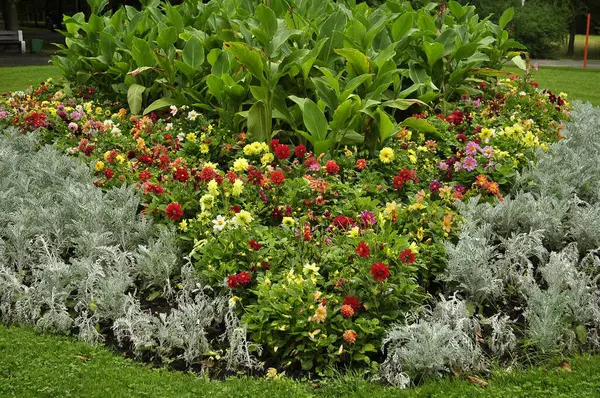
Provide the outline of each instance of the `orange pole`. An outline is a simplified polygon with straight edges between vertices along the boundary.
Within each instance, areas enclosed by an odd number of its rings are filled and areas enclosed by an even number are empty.
[[[591,20],[591,14],[588,14],[587,19],[586,37],[584,49],[584,63],[583,67],[586,68],[587,66],[588,45],[589,43],[589,35]]]

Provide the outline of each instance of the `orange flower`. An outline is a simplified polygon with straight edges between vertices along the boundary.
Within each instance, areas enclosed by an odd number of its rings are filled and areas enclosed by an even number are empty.
[[[354,314],[354,310],[351,306],[346,304],[347,305],[342,305],[340,312],[345,318],[349,318],[353,316]]]
[[[351,343],[355,343],[357,337],[357,333],[355,331],[351,330],[346,330],[343,334],[343,338],[346,342]]]

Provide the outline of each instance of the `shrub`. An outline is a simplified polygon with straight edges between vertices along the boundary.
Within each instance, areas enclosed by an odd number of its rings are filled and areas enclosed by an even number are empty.
[[[466,83],[485,66],[500,68],[504,61],[518,54],[509,50],[522,47],[503,32],[512,12],[505,14],[498,25],[479,19],[473,6],[464,7],[451,0],[448,8],[424,7],[415,11],[406,1],[388,1],[375,9],[366,4],[342,3],[330,0],[317,3],[273,1],[270,7],[254,2],[213,0],[207,3],[194,0],[176,6],[157,0],[146,1],[140,12],[127,5],[112,14],[98,14],[107,0],[89,0],[95,10],[86,22],[83,12],[66,18],[66,44],[53,61],[73,84],[90,84],[110,98],[128,102],[133,114],[187,104],[203,111],[210,117],[218,115],[220,125],[239,132],[245,124],[250,140],[267,142],[280,131],[292,131],[297,142],[309,143],[318,155],[342,146],[364,143],[372,150],[396,132],[391,121],[404,119],[407,107],[440,98],[445,110],[449,101],[474,90]]]
[[[47,146],[35,151],[36,135],[23,135],[12,129],[0,134],[0,154],[3,160],[0,179],[0,316],[3,321],[34,325],[36,329],[57,332],[76,331],[80,338],[90,343],[100,343],[113,329],[119,341],[126,347],[130,342],[138,353],[140,349],[154,349],[166,361],[179,352],[188,363],[198,363],[208,351],[221,350],[227,367],[256,365],[249,353],[244,329],[230,307],[227,296],[210,296],[200,288],[197,279],[185,278],[176,290],[170,282],[180,273],[179,251],[174,243],[174,228],[156,226],[138,214],[139,197],[132,187],[125,186],[104,191],[95,188],[89,168]],[[159,298],[169,303],[168,314],[152,315],[148,302]],[[211,329],[224,323],[225,336],[221,337],[231,344],[223,347]],[[184,269],[182,275],[191,275]],[[177,299],[169,300],[174,293]]]

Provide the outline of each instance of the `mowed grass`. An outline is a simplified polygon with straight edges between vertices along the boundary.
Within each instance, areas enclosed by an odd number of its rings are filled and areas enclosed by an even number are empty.
[[[569,101],[576,99],[586,102],[587,100],[596,106],[600,106],[600,68],[588,68],[590,69],[560,67],[540,66],[538,71],[532,71],[532,79],[538,82],[540,88],[546,88],[557,94],[561,92],[567,93]],[[506,66],[504,70],[522,75],[522,71],[516,67],[512,66]]]
[[[185,373],[151,368],[124,358],[104,348],[91,346],[63,336],[38,334],[27,328],[0,326],[0,396],[4,398],[13,397],[207,397],[215,398],[260,397],[278,398],[293,397],[367,397],[371,398],[438,397],[600,397],[600,356],[583,356],[570,359],[572,372],[558,369],[558,360],[543,366],[522,371],[504,372],[494,372],[486,389],[461,379],[428,382],[416,389],[402,390],[367,381],[353,375],[327,380],[292,380],[284,377],[280,380],[268,380],[258,377],[240,377],[217,381]]]
[[[600,59],[600,35],[590,35],[588,45],[588,59]],[[575,40],[574,55],[568,58],[578,60],[584,59],[585,35],[576,35]],[[558,50],[554,55],[554,57],[559,58],[566,58],[566,54],[568,46],[568,43],[564,43],[566,44]]]
[[[50,78],[58,79],[62,76],[58,68],[54,66],[27,66],[25,67],[0,67],[0,93],[21,90],[23,90],[32,85],[37,86],[42,82]]]

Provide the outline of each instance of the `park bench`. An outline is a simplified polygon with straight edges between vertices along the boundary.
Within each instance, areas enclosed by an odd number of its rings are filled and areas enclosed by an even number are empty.
[[[21,30],[16,31],[0,31],[0,46],[5,47],[8,45],[19,45],[21,53],[26,53],[26,45],[23,39],[23,35]]]

